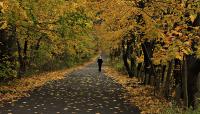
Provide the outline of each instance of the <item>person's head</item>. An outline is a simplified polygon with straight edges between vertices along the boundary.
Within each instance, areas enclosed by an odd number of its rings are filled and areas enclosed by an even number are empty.
[[[101,55],[100,54],[99,59],[102,59]]]

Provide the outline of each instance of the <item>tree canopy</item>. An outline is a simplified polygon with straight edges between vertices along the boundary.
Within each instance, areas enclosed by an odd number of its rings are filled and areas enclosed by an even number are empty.
[[[142,83],[152,85],[156,88],[161,88],[164,90],[157,90],[163,93],[166,98],[169,98],[171,93],[176,90],[180,90],[182,95],[177,97],[183,100],[186,107],[195,105],[196,98],[195,94],[199,92],[198,83],[200,60],[200,4],[199,0],[55,0],[8,0],[0,2],[0,32],[1,36],[0,43],[0,73],[0,80],[4,80],[22,76],[30,71],[40,71],[59,68],[65,66],[70,66],[84,61],[90,58],[100,50],[104,52],[109,53],[111,60],[122,60],[125,68],[130,77],[138,76]]]

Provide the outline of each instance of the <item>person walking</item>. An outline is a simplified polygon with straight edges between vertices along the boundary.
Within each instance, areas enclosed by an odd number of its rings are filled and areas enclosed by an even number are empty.
[[[101,68],[102,66],[103,60],[101,56],[100,55],[97,61],[99,69],[99,72],[101,72]]]

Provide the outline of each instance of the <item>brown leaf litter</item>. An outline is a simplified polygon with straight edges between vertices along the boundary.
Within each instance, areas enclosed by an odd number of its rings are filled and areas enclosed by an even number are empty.
[[[121,73],[110,67],[106,67],[105,69],[106,75],[110,77],[118,83],[122,85],[128,92],[130,96],[125,98],[131,101],[132,104],[137,106],[141,110],[141,114],[156,114],[161,113],[163,109],[168,107],[171,105],[165,99],[161,97],[157,97],[153,95],[153,88],[152,86],[148,86],[140,85],[138,79],[136,78],[130,78],[126,75]]]
[[[17,79],[10,82],[8,83],[11,83],[6,85],[0,86],[0,91],[4,91],[6,93],[0,93],[0,103],[3,103],[5,101],[13,101],[17,100],[17,99],[22,97],[29,96],[29,92],[34,90],[34,89],[42,86],[48,82],[50,81],[63,79],[66,75],[76,70],[78,70],[92,63],[95,59],[94,57],[91,61],[75,67],[71,68],[69,68],[61,70],[49,72],[45,72],[40,74],[30,76],[21,78],[22,79]]]

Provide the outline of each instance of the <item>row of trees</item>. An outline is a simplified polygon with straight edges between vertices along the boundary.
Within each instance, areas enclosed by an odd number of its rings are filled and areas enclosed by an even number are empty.
[[[198,103],[200,87],[199,86],[200,47],[200,5],[199,0],[110,0],[36,0],[7,0],[0,3],[0,80],[1,81],[21,76],[28,71],[36,71],[47,70],[62,67],[60,65],[69,66],[89,58],[95,51],[95,41],[97,41],[97,47],[100,46],[109,52],[112,59],[120,58],[123,62],[129,76],[132,77],[137,76],[143,84],[153,85],[155,88],[154,94],[162,93],[167,99],[171,98],[173,93],[175,93],[174,99],[178,102],[184,101],[186,107],[191,106],[196,107]],[[96,31],[94,35],[92,31],[94,22]],[[95,36],[100,36],[99,42]]]
[[[200,17],[200,4],[199,0],[124,0],[100,0],[92,2],[92,10],[95,11],[97,19],[96,22],[96,28],[97,32],[101,37],[103,45],[107,41],[108,47],[102,46],[109,51],[112,60],[119,58],[123,60],[124,66],[130,78],[136,76],[140,79],[143,84],[153,85],[155,88],[154,95],[160,93],[168,99],[176,99],[177,103],[181,103],[182,100],[185,106],[186,107],[191,106],[195,108],[199,102],[200,95],[198,96],[200,92],[199,80],[200,64]]]
[[[52,0],[51,0],[6,0],[0,3],[0,68],[0,81],[10,80],[16,77],[22,77],[25,73],[33,71],[35,72],[47,70],[51,70],[68,66],[70,66],[88,59],[92,56],[95,50],[95,44],[93,43],[95,40],[91,31],[92,29],[92,20],[86,10],[84,4],[80,4],[79,1]]]

